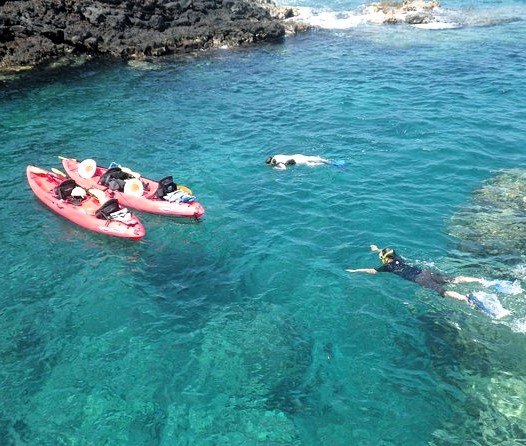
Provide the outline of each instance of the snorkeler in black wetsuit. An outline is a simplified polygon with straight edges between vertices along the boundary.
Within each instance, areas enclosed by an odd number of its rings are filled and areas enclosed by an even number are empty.
[[[420,268],[407,264],[404,259],[396,255],[397,254],[393,251],[392,261],[387,260],[382,266],[375,268],[377,272],[391,272],[407,280],[415,282],[423,287],[432,289],[443,296],[447,291],[444,287],[445,284],[452,282],[453,278],[447,277],[437,273],[420,269]]]
[[[430,271],[424,270],[408,264],[400,257],[396,253],[393,249],[389,248],[380,249],[375,245],[371,245],[371,251],[378,252],[383,265],[377,268],[347,269],[348,272],[363,272],[371,274],[375,274],[381,272],[391,272],[407,280],[417,283],[423,287],[435,290],[439,294],[445,297],[450,297],[458,300],[469,301],[468,297],[455,291],[446,290],[444,286],[449,283],[453,284],[474,282],[483,283],[483,280],[478,278],[462,276],[454,277],[449,277]]]

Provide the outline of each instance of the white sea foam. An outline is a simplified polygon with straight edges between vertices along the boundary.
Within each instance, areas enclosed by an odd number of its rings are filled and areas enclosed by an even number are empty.
[[[521,280],[526,281],[526,264],[522,264],[515,266],[513,270],[513,275],[517,278]]]
[[[300,14],[293,18],[294,20],[301,21],[315,27],[323,29],[334,29],[338,30],[354,28],[361,24],[366,22],[363,16],[359,15],[351,11],[318,11],[308,7],[297,8]]]
[[[351,29],[366,24],[383,24],[387,18],[385,14],[365,7],[355,10],[340,11],[328,10],[319,10],[308,7],[298,7],[297,10],[300,13],[291,20],[301,21],[317,28],[338,30]],[[440,20],[430,23],[412,26],[428,29],[452,29],[462,27],[460,23],[449,21],[445,16],[441,16]],[[392,14],[390,18],[397,20],[399,23],[403,23],[408,13]],[[434,11],[438,18],[439,11]]]
[[[510,327],[514,332],[526,334],[526,318],[522,318],[516,320],[509,324]]]
[[[439,21],[435,22],[418,24],[414,24],[410,26],[422,29],[434,30],[457,29],[463,27],[461,26],[464,26],[459,23],[453,22],[445,22]]]
[[[385,24],[388,16],[382,12],[378,11],[366,6],[355,9],[338,11],[325,9],[317,9],[310,7],[296,7],[299,14],[290,20],[300,21],[320,29],[342,30],[355,28],[361,25],[372,24]],[[501,11],[497,10],[490,11],[456,10],[436,8],[432,12],[432,20],[428,23],[410,24],[411,27],[428,30],[450,30],[470,26],[493,26],[513,22],[521,19],[520,11],[510,10]],[[392,13],[388,18],[402,24],[411,13],[410,13]]]

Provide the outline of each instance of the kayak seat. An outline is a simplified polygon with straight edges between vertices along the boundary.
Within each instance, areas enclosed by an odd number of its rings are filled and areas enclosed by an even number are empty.
[[[111,199],[107,201],[95,212],[95,216],[100,219],[109,220],[111,219],[111,214],[120,210],[120,207],[117,199]]]
[[[156,197],[161,199],[168,194],[177,190],[177,184],[173,181],[173,177],[171,176],[167,176],[159,180],[159,185],[155,193]]]
[[[77,185],[73,179],[66,179],[57,186],[55,187],[54,191],[58,198],[62,200],[66,200],[71,197],[71,194],[73,190]]]
[[[61,183],[57,186],[56,186],[54,190],[57,197],[61,200],[66,201],[71,204],[78,206],[80,206],[84,199],[83,197],[76,197],[72,196],[72,191],[78,186],[73,179],[66,179]]]
[[[122,171],[121,167],[112,167],[107,170],[100,178],[98,182],[99,184],[109,188],[112,190],[124,191],[125,181],[134,177],[129,174]]]

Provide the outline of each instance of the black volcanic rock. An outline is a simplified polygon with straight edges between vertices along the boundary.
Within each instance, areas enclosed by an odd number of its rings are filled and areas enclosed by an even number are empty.
[[[8,1],[0,0],[0,69],[13,69],[41,64],[69,55],[105,55],[127,59],[151,57],[187,52],[223,46],[238,46],[263,41],[278,41],[284,37],[286,30],[283,18],[293,15],[291,8],[279,8],[269,0],[16,0]]]

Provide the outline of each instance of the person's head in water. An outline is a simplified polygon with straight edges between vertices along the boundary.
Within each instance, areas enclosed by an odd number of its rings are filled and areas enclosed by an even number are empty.
[[[391,248],[385,248],[379,251],[379,257],[383,264],[384,264],[388,263],[396,258],[396,252]]]
[[[271,156],[269,156],[268,158],[267,156],[265,163],[266,161],[266,164],[274,165],[276,164],[276,160]]]

